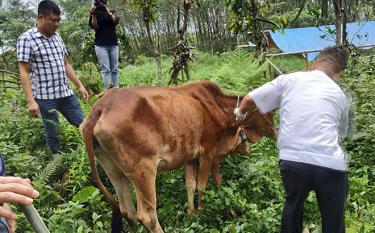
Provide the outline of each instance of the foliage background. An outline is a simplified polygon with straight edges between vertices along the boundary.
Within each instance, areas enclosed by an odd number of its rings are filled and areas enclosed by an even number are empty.
[[[8,175],[29,177],[41,194],[34,204],[52,232],[108,232],[110,223],[110,208],[96,188],[92,179],[85,152],[78,130],[61,117],[62,142],[64,150],[61,156],[53,159],[45,145],[41,119],[28,117],[25,98],[23,92],[15,90],[0,94],[0,151],[5,155]],[[186,217],[187,201],[182,170],[159,174],[157,178],[158,210],[159,219],[166,232],[205,232],[209,233],[224,232],[279,232],[283,198],[283,190],[278,169],[277,149],[274,140],[264,139],[252,146],[248,155],[234,154],[225,159],[221,166],[224,183],[216,187],[210,179],[205,197],[206,209],[203,215],[197,214],[190,218]],[[234,50],[237,45],[247,43],[249,35],[232,33],[225,27],[230,13],[226,6],[230,0],[195,0],[191,13],[188,40],[195,48],[196,59],[189,64],[192,80],[212,80],[228,93],[242,95],[274,78],[274,73],[270,75],[268,65],[259,58],[254,58],[253,52],[246,49]],[[353,91],[356,110],[354,114],[356,129],[354,137],[344,143],[344,147],[352,157],[349,170],[350,188],[346,214],[347,233],[375,232],[375,210],[374,157],[375,99],[373,93],[375,86],[375,70],[374,49],[364,54],[354,55],[340,85]],[[149,48],[141,16],[119,0],[110,0],[110,6],[118,10],[121,18],[120,37],[121,61],[120,78],[122,87],[141,85],[166,85],[169,80],[169,70],[171,66],[170,48],[177,43],[177,13],[179,9],[179,1],[167,0],[158,0],[156,21],[152,25],[152,34],[162,53],[162,80],[156,80],[156,67]],[[93,33],[87,26],[90,0],[59,0],[63,13],[63,20],[59,31],[64,39],[70,53],[70,60],[79,76],[92,95],[88,104],[81,104],[86,115],[103,87],[93,48]],[[38,1],[2,0],[0,6],[0,68],[16,71],[15,42],[21,33],[35,24],[35,8]],[[277,22],[282,15],[290,23],[294,19],[302,2],[306,3],[298,20],[288,26],[309,26],[334,22],[332,6],[328,3],[328,14],[324,15],[324,8],[319,3],[325,1],[305,0],[269,0],[260,2],[261,15]],[[370,0],[350,1],[349,21],[367,20],[374,19],[375,2]],[[305,206],[305,226],[318,233],[320,224],[319,213],[314,194],[310,194]],[[297,56],[272,59],[283,72],[290,72],[306,68],[304,60]],[[18,233],[33,232],[23,214],[18,212]],[[147,232],[140,224],[132,228],[125,224],[125,232]],[[62,178],[49,172],[59,170],[68,174]],[[110,187],[109,181],[100,170],[106,186]]]

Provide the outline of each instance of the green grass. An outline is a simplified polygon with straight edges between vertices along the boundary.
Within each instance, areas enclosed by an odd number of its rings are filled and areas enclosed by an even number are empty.
[[[236,51],[219,55],[214,55],[206,53],[197,53],[195,61],[189,61],[189,72],[191,77],[191,81],[202,80],[211,80],[215,82],[225,90],[232,93],[239,94],[244,93],[274,78],[276,73],[273,69],[273,76],[269,78],[269,66],[262,61],[254,58],[254,55],[244,50],[236,50]],[[136,65],[128,65],[120,70],[120,82],[123,87],[142,85],[152,86],[155,85],[166,85],[170,79],[170,75],[169,70],[172,65],[172,58],[163,56],[162,59],[162,78],[160,83],[157,82],[156,64],[154,59],[142,57],[140,62]],[[272,58],[272,60],[283,72],[287,73],[298,70],[305,69],[305,61],[301,57],[293,56],[288,56],[281,58]],[[180,81],[180,84],[186,82],[186,76],[184,76],[184,80]],[[178,78],[181,80],[181,73]]]
[[[271,58],[271,61],[284,73],[289,73],[298,71],[305,70],[307,69],[306,60],[300,56],[298,55],[285,55],[287,56],[283,56],[275,57]]]

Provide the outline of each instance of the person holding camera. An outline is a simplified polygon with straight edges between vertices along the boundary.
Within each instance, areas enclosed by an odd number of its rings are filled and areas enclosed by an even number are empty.
[[[119,51],[116,32],[116,27],[119,22],[119,18],[115,10],[110,10],[107,6],[107,0],[94,0],[91,8],[90,13],[89,25],[95,32],[95,51],[99,62],[103,80],[106,89],[112,86],[115,87],[119,87],[118,74],[118,65]]]

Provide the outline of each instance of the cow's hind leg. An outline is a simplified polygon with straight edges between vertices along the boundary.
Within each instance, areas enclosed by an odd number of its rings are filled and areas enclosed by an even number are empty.
[[[189,161],[185,164],[184,168],[185,176],[185,183],[187,191],[188,201],[189,207],[188,212],[188,216],[192,216],[195,211],[194,200],[194,196],[196,189],[197,183],[196,174],[198,165],[198,161]]]
[[[147,164],[146,162],[134,172],[134,184],[136,189],[137,201],[137,215],[138,219],[150,232],[155,233],[164,233],[160,225],[157,217],[156,208],[156,184],[155,180],[156,178],[157,166]]]
[[[113,161],[110,156],[108,156],[100,150],[96,150],[96,156],[99,162],[104,169],[113,186],[115,190],[119,200],[120,210],[122,215],[132,224],[137,222],[136,212],[131,198],[131,191],[129,188],[129,179],[125,176],[123,172]]]

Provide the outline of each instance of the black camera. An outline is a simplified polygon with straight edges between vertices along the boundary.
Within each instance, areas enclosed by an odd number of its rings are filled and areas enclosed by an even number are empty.
[[[104,0],[94,0],[93,5],[96,7],[102,7],[106,5],[106,1]]]

